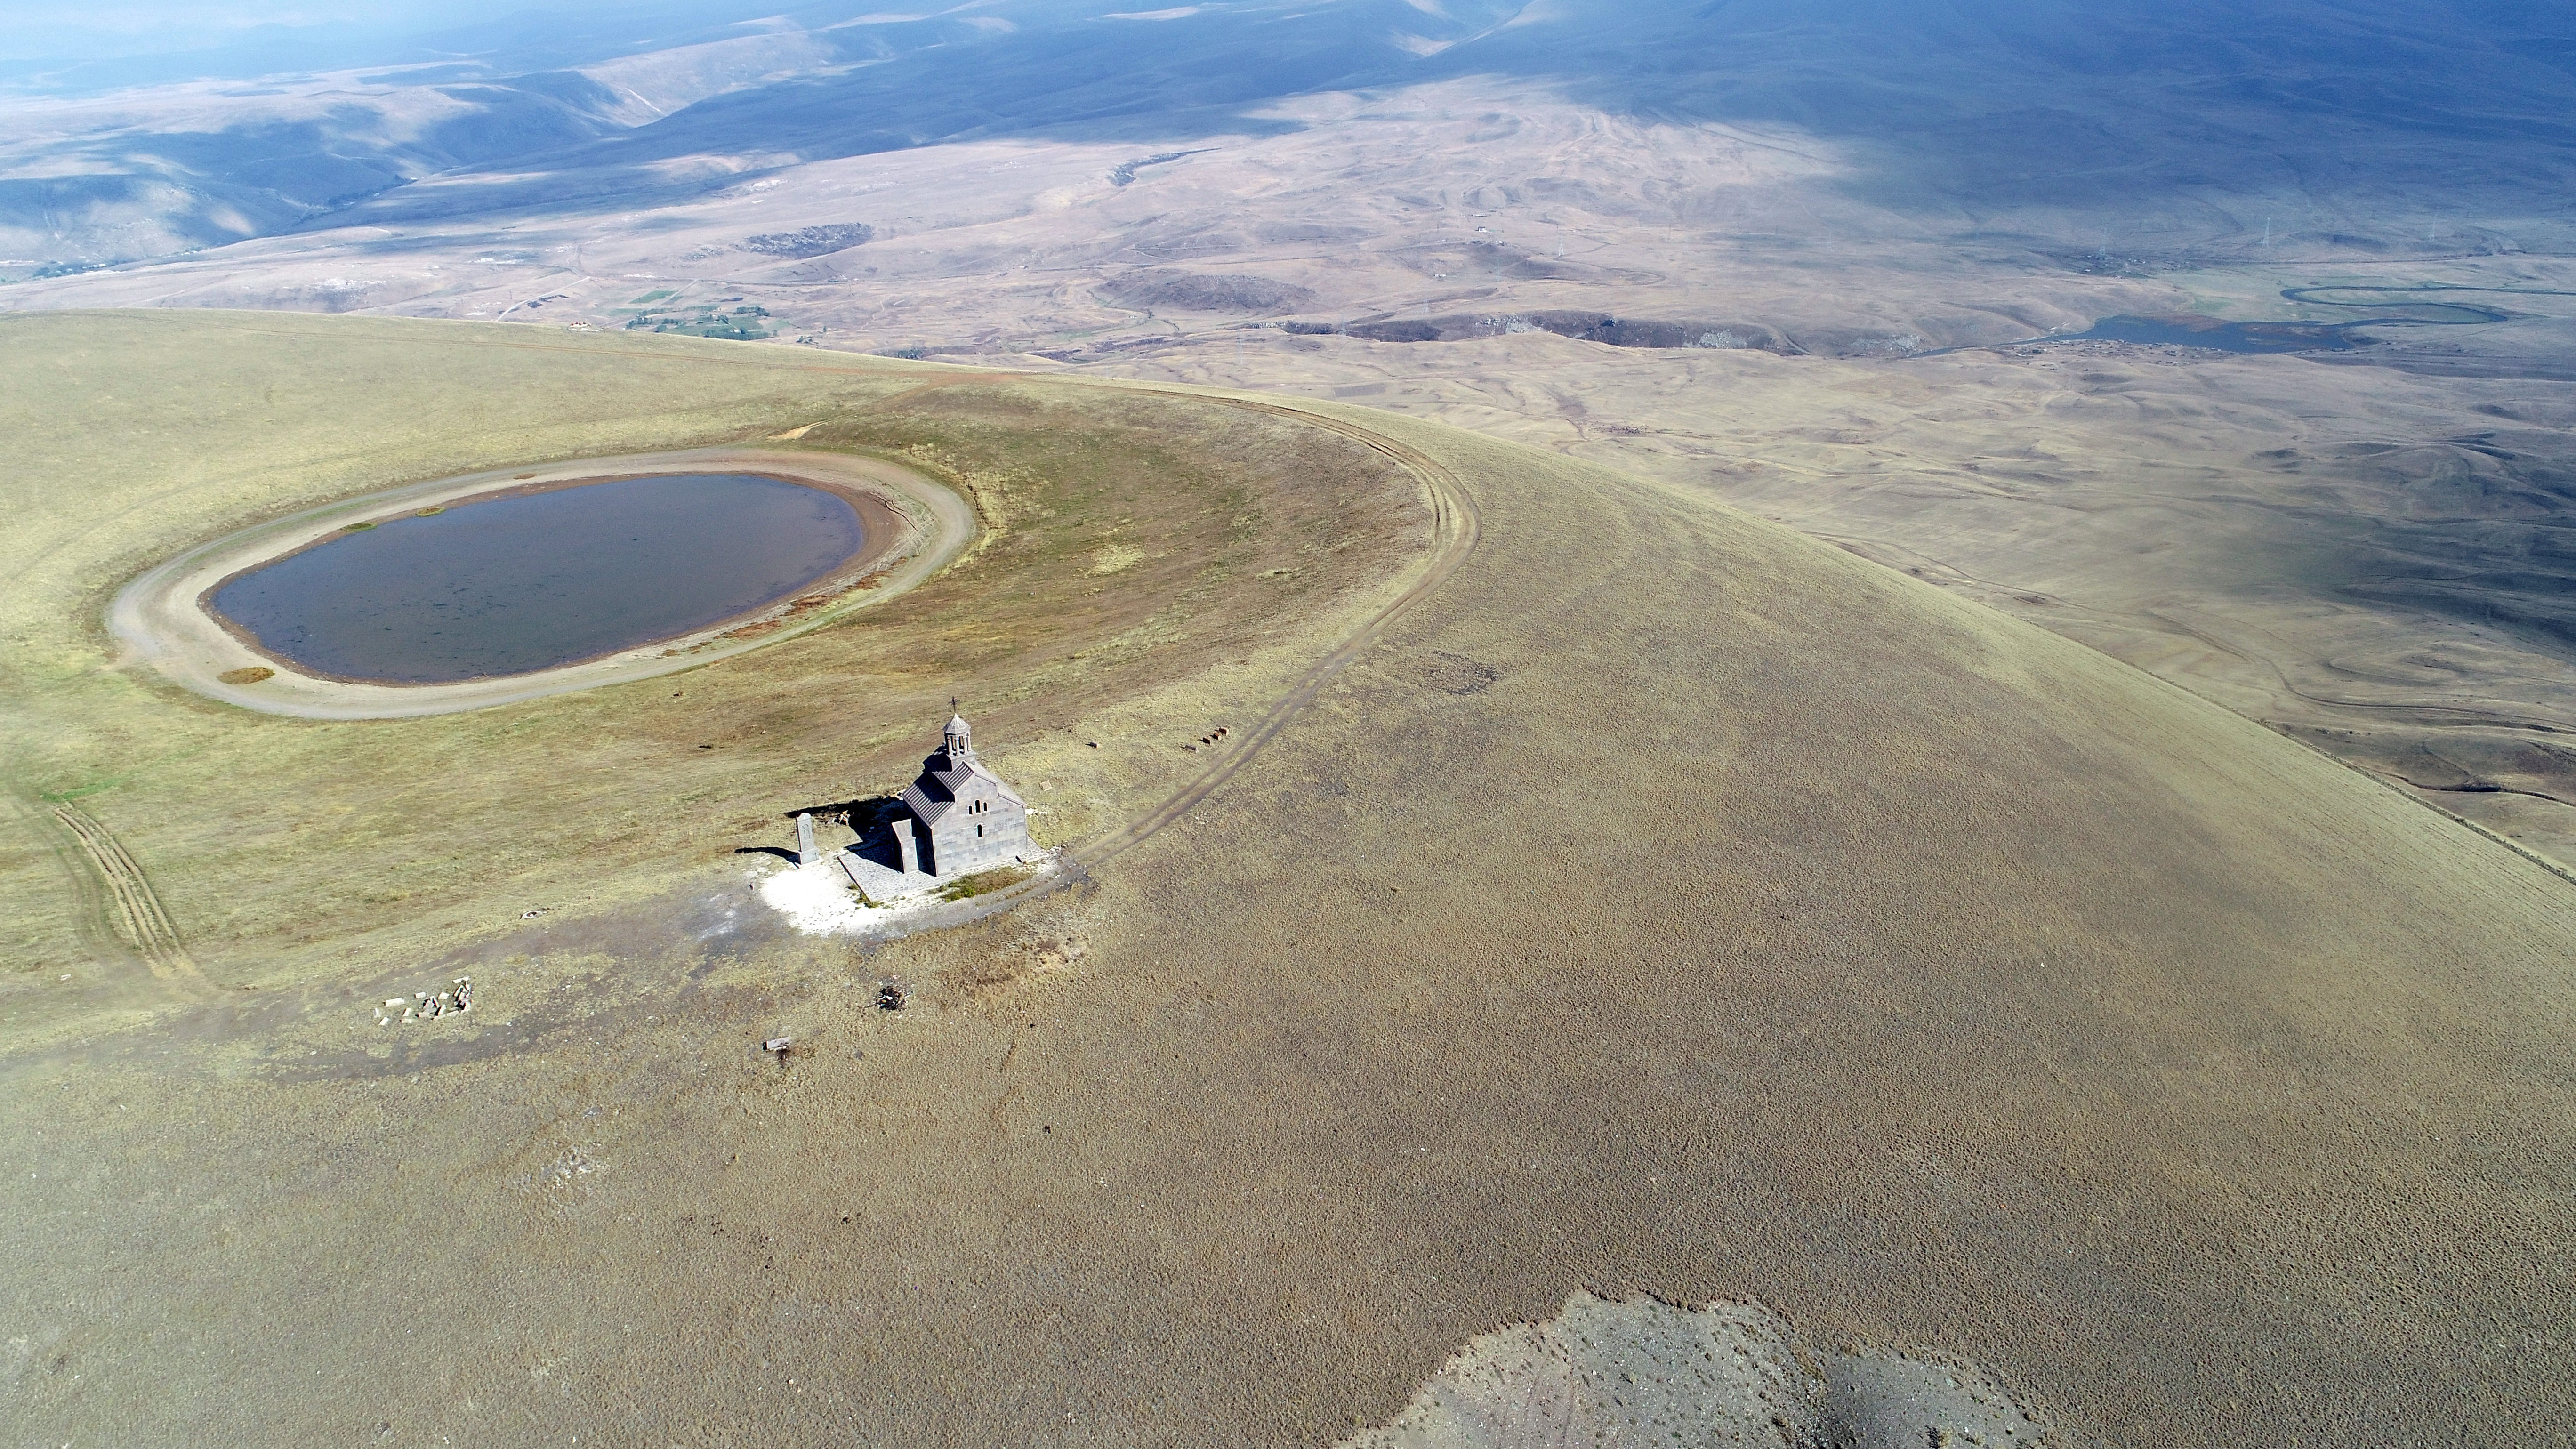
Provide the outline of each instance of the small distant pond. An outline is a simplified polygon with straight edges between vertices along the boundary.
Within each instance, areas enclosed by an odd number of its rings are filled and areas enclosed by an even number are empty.
[[[223,582],[207,601],[217,616],[266,650],[312,672],[352,680],[408,684],[448,683],[544,670],[687,634],[788,598],[852,560],[867,542],[859,515],[847,498],[823,489],[754,474],[699,474],[643,477],[488,497],[338,535]]]
[[[2490,305],[2457,300],[2443,294],[2566,296],[2576,293],[2546,289],[2423,283],[2406,285],[2338,284],[2282,288],[2280,297],[2307,306],[2367,312],[2371,315],[2333,321],[2227,321],[2200,315],[2106,317],[2082,333],[2058,333],[1998,345],[2020,347],[2072,341],[2097,341],[2188,347],[2249,354],[2348,352],[2374,345],[2376,340],[2358,329],[2485,325],[2508,320],[2514,314]],[[1927,357],[1981,349],[1964,345],[1914,355]]]
[[[2101,319],[2085,332],[2055,334],[2046,340],[2054,342],[2096,340],[2148,345],[2170,345],[2251,354],[2354,350],[2368,344],[2369,339],[2353,335],[2351,330],[2365,323],[2231,322],[2196,316],[2162,317],[2116,316]]]

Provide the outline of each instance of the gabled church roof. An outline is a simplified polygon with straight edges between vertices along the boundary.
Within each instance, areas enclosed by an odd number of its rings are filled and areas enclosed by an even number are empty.
[[[924,825],[934,825],[957,806],[958,799],[978,777],[988,782],[997,796],[1025,809],[1025,800],[979,760],[969,747],[962,759],[950,755],[944,744],[945,738],[971,734],[961,714],[952,716],[943,733],[943,747],[925,759],[923,773],[898,796]]]

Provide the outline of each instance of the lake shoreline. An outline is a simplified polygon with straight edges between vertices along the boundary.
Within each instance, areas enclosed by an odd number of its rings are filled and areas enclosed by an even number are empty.
[[[904,592],[954,562],[977,532],[973,508],[946,486],[908,466],[865,455],[735,446],[499,468],[413,484],[307,509],[206,541],[144,572],[116,594],[106,621],[129,662],[139,662],[191,693],[267,713],[326,719],[400,718],[449,713],[679,672],[799,635]],[[525,483],[569,487],[624,478],[730,469],[869,500],[860,517],[870,539],[846,564],[786,597],[678,635],[547,669],[450,683],[398,684],[330,677],[279,658],[236,635],[204,602],[221,583],[345,530],[348,524],[505,492]],[[224,677],[229,671],[262,671],[268,675],[239,683]],[[798,613],[796,601],[819,594],[830,602]]]
[[[843,594],[873,572],[902,531],[902,517],[878,491],[808,470],[813,476],[795,476],[790,469],[772,468],[731,475],[673,473],[662,470],[626,470],[585,477],[538,479],[478,492],[420,508],[412,498],[380,517],[360,519],[310,537],[294,547],[251,562],[207,586],[197,597],[196,606],[236,641],[269,661],[269,667],[336,683],[405,688],[469,684],[525,677],[738,628],[758,621],[793,599]],[[530,669],[510,669],[446,679],[404,679],[330,669],[293,656],[261,639],[251,627],[218,607],[217,597],[237,582],[381,524],[492,503],[652,478],[739,476],[802,487],[838,499],[850,507],[860,537],[856,548],[803,582],[749,604],[653,636],[586,651]]]

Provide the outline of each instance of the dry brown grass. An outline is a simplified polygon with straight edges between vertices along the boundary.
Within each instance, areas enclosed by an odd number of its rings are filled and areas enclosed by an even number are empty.
[[[19,1413],[63,1439],[530,1440],[573,1421],[630,1441],[1320,1445],[1388,1416],[1459,1343],[1590,1292],[1764,1302],[1814,1338],[1967,1357],[2088,1443],[2542,1442],[2576,1418],[2565,1324],[2576,1289],[2576,991],[2567,883],[2354,772],[2098,654],[1689,494],[1435,426],[1348,412],[1455,469],[1481,508],[1482,542],[1447,581],[1197,809],[1093,872],[1097,890],[875,952],[719,929],[723,883],[618,910],[568,911],[476,959],[477,1014],[396,1037],[344,1008],[399,974],[8,1065],[14,1130],[0,1137],[0,1258],[24,1266]],[[975,464],[1004,483],[994,560],[1050,527],[1009,468]],[[1019,667],[1006,639],[924,634],[958,669]],[[1043,423],[1054,385],[1029,382],[981,427]],[[1089,755],[1077,735],[1029,755],[1029,783]],[[431,811],[472,782],[441,772],[411,796]],[[916,984],[903,1013],[872,1009],[880,977]],[[812,1054],[785,1067],[756,1048],[782,1034]],[[1033,969],[1077,933],[1079,969]],[[746,739],[786,760],[791,734]]]

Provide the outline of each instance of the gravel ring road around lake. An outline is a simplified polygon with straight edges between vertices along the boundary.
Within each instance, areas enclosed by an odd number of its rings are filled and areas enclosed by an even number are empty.
[[[717,447],[486,471],[381,491],[308,509],[204,543],[144,573],[117,594],[108,611],[108,627],[125,648],[124,662],[147,664],[165,678],[203,696],[273,715],[332,720],[403,718],[460,712],[683,671],[799,635],[904,592],[941,572],[967,549],[978,529],[971,503],[926,475],[878,458],[799,450]],[[549,670],[452,684],[401,686],[335,680],[308,674],[235,638],[199,601],[223,579],[358,522],[521,487],[712,469],[746,470],[829,488],[875,505],[901,522],[819,590],[846,590],[862,576],[876,575],[874,587],[795,618],[784,599],[755,616],[780,615],[785,623],[749,636],[726,637],[750,621],[737,617],[688,635]],[[271,672],[251,683],[227,683],[224,673],[255,668]]]

